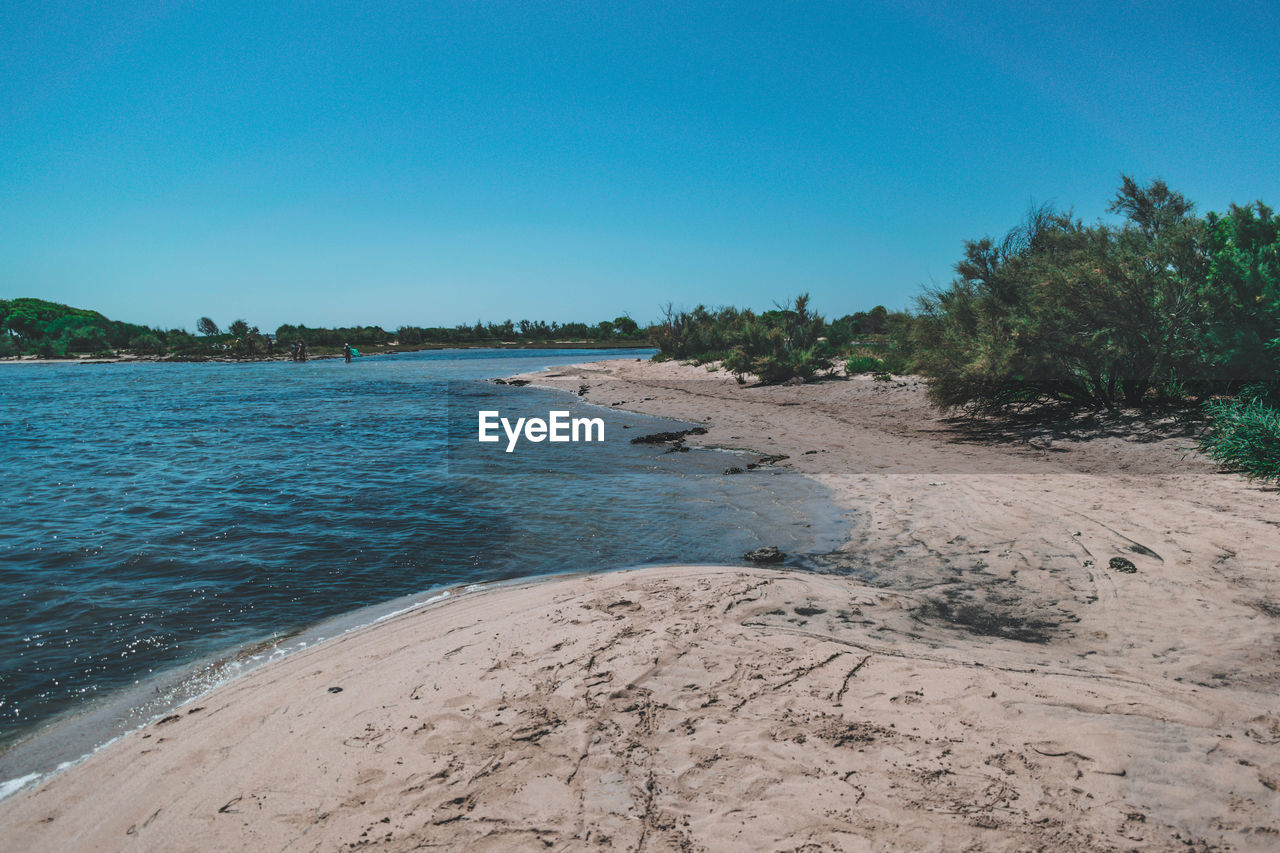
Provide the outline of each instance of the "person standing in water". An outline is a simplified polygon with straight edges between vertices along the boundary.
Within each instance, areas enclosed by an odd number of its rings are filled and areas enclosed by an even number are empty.
[[[347,342],[348,343],[344,343],[343,349],[343,353],[346,364],[352,362],[352,355],[353,353],[351,345]]]

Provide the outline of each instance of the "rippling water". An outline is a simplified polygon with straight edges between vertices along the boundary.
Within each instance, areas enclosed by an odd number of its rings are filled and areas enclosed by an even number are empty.
[[[362,607],[443,585],[572,570],[597,570],[660,562],[735,561],[746,549],[773,543],[796,552],[830,549],[837,525],[810,526],[826,509],[819,487],[794,475],[721,476],[732,458],[716,451],[667,454],[662,447],[629,444],[634,434],[672,428],[671,422],[588,406],[560,392],[500,387],[479,380],[547,366],[636,353],[466,350],[290,364],[0,365],[0,461],[6,474],[0,497],[0,583],[5,593],[0,631],[0,744],[164,670]],[[476,409],[543,415],[554,406],[606,418],[606,442],[598,445],[523,446],[510,455],[474,441]]]

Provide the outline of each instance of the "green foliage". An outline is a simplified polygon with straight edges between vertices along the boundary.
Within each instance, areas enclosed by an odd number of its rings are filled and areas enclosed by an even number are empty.
[[[99,328],[90,326],[67,329],[61,337],[67,351],[77,353],[99,353],[108,349],[109,343],[106,334]]]
[[[208,351],[208,344],[183,330],[175,329],[167,332],[164,337],[168,349],[175,354],[188,357],[199,355]]]
[[[21,298],[0,302],[0,332],[10,341],[5,351],[14,354],[27,353],[49,358],[62,358],[71,353],[84,353],[110,356],[112,349],[128,347],[135,338],[148,335],[155,336],[163,345],[165,333],[134,324],[111,320],[99,313],[38,299]]]
[[[869,312],[857,312],[840,318],[830,323],[826,333],[828,340],[833,347],[840,348],[856,342],[867,342],[874,337],[884,334],[896,318],[902,316],[889,312],[883,305],[872,308]]]
[[[365,326],[334,328],[310,328],[304,325],[283,324],[276,329],[275,338],[280,345],[287,347],[292,341],[301,340],[310,347],[322,346],[341,347],[345,342],[356,346],[374,346],[386,344],[393,340],[392,334],[379,327],[369,327]],[[409,341],[414,344],[419,341]]]
[[[1192,216],[1192,204],[1157,180],[1144,189],[1127,177],[1110,208],[1128,217],[1123,226],[1088,225],[1044,206],[1031,212],[1024,223],[998,242],[987,238],[967,243],[952,285],[929,292],[919,300],[919,312],[902,334],[912,367],[930,379],[930,395],[938,406],[994,411],[1050,400],[1083,406],[1141,405],[1154,389],[1196,385],[1210,376],[1211,355],[1203,346],[1210,313],[1205,291],[1207,233],[1204,221]]]
[[[0,329],[8,330],[20,337],[45,337],[44,331],[47,325],[65,317],[76,318],[83,323],[107,324],[111,321],[99,313],[34,298],[19,298],[0,303]]]
[[[1210,213],[1207,218],[1209,264],[1204,288],[1209,318],[1203,344],[1210,356],[1213,373],[1231,385],[1275,381],[1277,364],[1273,341],[1280,333],[1280,219],[1262,201],[1241,207],[1232,205],[1225,215]]]
[[[605,320],[593,325],[579,322],[564,323],[524,320],[514,323],[510,320],[498,324],[477,322],[473,325],[462,325],[455,327],[428,327],[402,326],[398,328],[395,337],[402,345],[415,346],[427,344],[455,345],[500,342],[509,343],[538,344],[560,341],[598,341],[602,344],[643,341],[647,334],[632,318],[622,316],[611,321]]]
[[[795,378],[807,379],[824,369],[829,369],[834,355],[823,336],[825,325],[823,318],[810,310],[808,293],[796,297],[792,307],[767,311],[757,317],[744,311],[739,326],[727,339],[730,349],[723,359],[723,366],[743,379],[748,373],[767,384],[776,383]]]
[[[165,344],[156,335],[147,333],[135,336],[129,343],[129,348],[138,354],[153,355],[159,356],[165,354],[166,350]]]
[[[746,323],[756,317],[752,312],[729,307],[723,307],[712,310],[700,305],[690,312],[678,312],[669,304],[664,307],[662,320],[650,330],[650,336],[663,358],[697,358],[703,361],[718,360],[727,355]]]
[[[1280,479],[1280,219],[1262,201],[1242,207],[1232,205],[1224,216],[1208,215],[1210,265],[1207,290],[1213,322],[1204,336],[1222,386],[1229,389],[1243,384],[1239,398],[1210,401],[1206,408],[1212,424],[1199,441],[1204,452],[1256,478]]]
[[[649,332],[627,315],[593,324],[534,321],[483,323],[444,328],[400,327],[396,335],[376,326],[321,328],[284,324],[276,330],[275,340],[240,318],[229,325],[225,335],[211,318],[202,316],[196,324],[200,337],[180,329],[166,331],[110,320],[99,313],[37,299],[0,300],[0,357],[30,353],[52,358],[68,357],[68,353],[110,354],[111,349],[127,349],[187,359],[217,357],[258,358],[287,352],[291,342],[301,339],[308,347],[337,349],[345,343],[374,349],[398,342],[406,346],[426,344],[463,345],[502,343],[547,344],[565,340],[594,341],[603,345],[645,342]]]
[[[917,319],[912,315],[901,312],[889,314],[882,338],[871,345],[875,355],[884,363],[884,369],[900,375],[913,372],[915,349],[914,329]]]
[[[1247,394],[1238,398],[1211,402],[1206,406],[1212,425],[1200,438],[1200,445],[1207,454],[1245,473],[1250,477],[1274,480],[1280,478],[1280,412],[1273,403],[1262,396]]]
[[[1043,207],[999,242],[985,239],[968,243],[951,286],[923,296],[918,315],[890,334],[913,368],[930,379],[930,395],[939,406],[990,412],[1050,400],[1083,406],[1132,406],[1204,397],[1211,425],[1199,440],[1205,453],[1254,477],[1280,480],[1280,219],[1261,201],[1196,218],[1192,203],[1157,180],[1144,188],[1126,176],[1109,209],[1126,217],[1122,226],[1088,225]]]
[[[32,350],[38,357],[46,359],[63,359],[69,357],[66,342],[61,339],[56,340],[45,338],[37,343]]]
[[[862,354],[855,354],[848,359],[845,364],[845,369],[848,374],[857,374],[883,372],[885,368],[884,364],[880,359],[870,355]]]
[[[857,372],[884,368],[888,358],[900,358],[895,354],[899,345],[887,339],[886,332],[910,321],[906,315],[889,312],[882,306],[840,318],[829,324],[810,309],[808,294],[799,297],[790,305],[758,314],[749,309],[726,307],[711,309],[701,305],[690,311],[676,311],[667,304],[662,321],[648,331],[659,352],[655,360],[675,358],[698,364],[717,360],[743,380],[749,373],[765,383],[776,383],[795,378],[808,378],[831,368],[834,359],[848,355],[856,344],[860,349],[853,362]],[[870,358],[866,367],[857,368],[857,358]]]

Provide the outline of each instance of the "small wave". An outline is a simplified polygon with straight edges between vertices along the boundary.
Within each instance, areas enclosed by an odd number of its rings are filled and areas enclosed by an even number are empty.
[[[41,778],[43,774],[34,772],[18,778],[0,782],[0,800],[1,800],[15,793],[30,784]]]

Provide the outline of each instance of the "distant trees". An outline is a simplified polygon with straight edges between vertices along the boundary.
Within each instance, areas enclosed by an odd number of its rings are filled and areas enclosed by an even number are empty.
[[[129,343],[129,348],[137,353],[142,354],[159,356],[165,354],[166,350],[166,346],[157,335],[148,333],[135,336]]]
[[[94,326],[82,326],[66,329],[60,340],[67,351],[77,353],[100,353],[110,348],[110,342],[106,333],[102,328]]]
[[[100,313],[34,298],[20,298],[11,300],[0,300],[0,334],[8,341],[3,350],[11,354],[29,353],[48,358],[63,358],[80,353],[99,354],[126,347],[134,337],[154,331],[139,325],[110,320]]]
[[[602,321],[594,325],[579,322],[559,323],[524,319],[517,322],[509,320],[497,324],[478,321],[474,324],[454,327],[428,327],[402,326],[397,329],[396,338],[400,343],[408,345],[481,343],[488,342],[526,343],[547,343],[558,341],[632,342],[645,340],[646,332],[630,317],[623,316],[611,321]]]
[[[743,381],[750,374],[765,383],[775,383],[794,378],[809,378],[821,371],[834,369],[834,359],[858,339],[862,328],[847,317],[830,325],[810,308],[809,294],[801,294],[790,303],[762,313],[732,307],[708,308],[699,305],[691,311],[677,311],[669,304],[664,307],[662,320],[649,331],[661,358],[680,358],[703,362],[718,360]],[[888,313],[881,307],[877,310],[886,317]]]
[[[301,340],[310,347],[340,347],[345,343],[370,347],[388,344],[395,338],[391,333],[379,327],[367,326],[329,328],[316,328],[299,325],[283,324],[275,330],[276,340],[282,342]]]
[[[193,359],[216,357],[255,358],[274,353],[274,340],[243,319],[234,320],[224,333],[210,317],[201,317],[196,325],[199,337],[181,329],[164,330],[110,320],[100,313],[37,299],[0,300],[0,358],[29,353],[49,358],[65,358],[84,353],[104,354],[114,350],[129,350],[143,354]],[[377,326],[322,328],[283,324],[275,330],[275,339],[285,343],[300,339],[311,348],[339,348],[345,343],[373,349],[394,344],[491,345],[498,343],[553,344],[558,341],[593,341],[603,345],[620,342],[646,342],[648,332],[627,316],[593,325],[526,320],[465,324],[454,327],[400,327],[395,334]]]
[[[196,356],[208,350],[208,345],[185,330],[173,329],[165,333],[163,340],[168,350],[182,356]]]
[[[827,335],[834,345],[840,346],[868,335],[878,335],[884,333],[894,316],[882,305],[878,305],[866,312],[861,311],[846,315],[830,323],[827,330]]]

